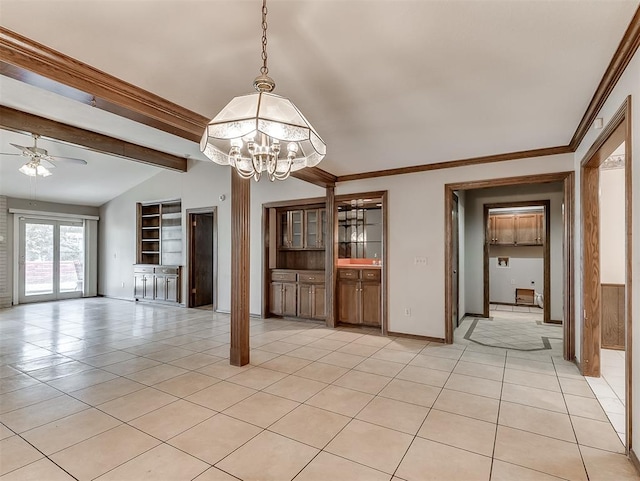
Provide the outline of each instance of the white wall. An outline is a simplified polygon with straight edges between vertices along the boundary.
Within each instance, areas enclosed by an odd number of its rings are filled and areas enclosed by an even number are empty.
[[[231,239],[231,223],[230,178],[231,170],[227,167],[218,166],[212,162],[190,161],[187,173],[164,171],[100,207],[100,252],[99,293],[109,297],[132,299],[133,264],[136,260],[136,203],[159,200],[182,199],[183,220],[187,209],[203,207],[217,207],[218,248],[218,310],[230,311]],[[325,196],[325,189],[291,178],[284,182],[271,183],[264,177],[259,183],[251,182],[251,226],[250,273],[251,291],[250,308],[252,315],[261,313],[262,293],[261,285],[262,271],[262,253],[261,228],[262,204],[273,201]],[[182,293],[186,292],[188,276],[185,268]],[[186,265],[186,248],[183,244],[182,266]],[[186,239],[186,226],[183,221],[183,239]],[[225,195],[225,201],[220,201],[220,195]]]
[[[633,444],[636,452],[640,442],[640,396],[637,395],[640,387],[640,334],[640,294],[640,233],[638,229],[640,225],[640,195],[634,195],[632,201],[632,210],[633,214],[632,225],[632,257],[633,261],[632,268],[632,331],[634,335],[632,343],[633,357],[633,374],[632,383],[635,394],[633,398]],[[606,126],[627,96],[632,95],[632,140],[631,144],[637,159],[640,142],[640,51],[637,51],[598,115]],[[576,340],[576,357],[580,359],[581,328],[582,320],[580,314],[582,310],[582,268],[580,260],[582,252],[582,242],[580,230],[580,187],[581,183],[580,174],[580,164],[589,149],[593,144],[601,131],[592,127],[579,146],[574,156],[574,165],[576,172],[576,222],[575,229],[576,249],[575,258]],[[632,192],[640,192],[640,169],[635,166],[632,170]]]
[[[600,171],[600,247],[601,251],[600,274],[601,283],[620,284],[625,284],[625,169],[611,169]]]
[[[573,156],[569,154],[552,156],[457,168],[339,183],[335,193],[340,194],[387,190],[389,210],[388,268],[389,278],[389,331],[444,338],[445,327],[444,316],[444,239],[445,221],[444,202],[445,184],[526,175],[573,170]],[[464,296],[469,299],[469,261],[465,259],[466,270],[464,275],[467,292]],[[413,259],[418,256],[428,258],[428,265],[416,265]],[[464,216],[469,216],[469,201],[467,196]],[[404,307],[411,308],[411,317],[404,316]],[[466,305],[467,311],[474,307]]]
[[[515,304],[515,288],[533,289],[538,293],[542,294],[544,285],[544,254],[542,246],[490,246],[489,259],[489,296],[491,302]],[[509,263],[507,267],[498,267],[498,257],[509,257]]]
[[[562,218],[563,188],[562,182],[553,184],[510,186],[467,191],[466,222],[466,301],[467,311],[471,313],[483,313],[484,239],[485,232],[484,219],[484,204],[541,200],[550,200],[550,226],[551,300],[551,320],[563,320],[563,252],[562,248],[563,226]]]

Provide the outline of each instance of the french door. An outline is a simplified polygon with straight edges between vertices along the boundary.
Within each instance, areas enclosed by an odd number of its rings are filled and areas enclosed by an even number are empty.
[[[81,297],[84,289],[85,254],[84,249],[84,222],[21,218],[19,226],[19,302],[23,303]]]

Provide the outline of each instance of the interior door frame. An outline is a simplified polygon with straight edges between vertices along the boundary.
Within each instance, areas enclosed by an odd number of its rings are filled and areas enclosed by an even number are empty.
[[[16,276],[15,280],[16,284],[17,304],[25,304],[33,302],[41,302],[80,298],[84,295],[86,289],[85,268],[87,256],[85,251],[86,243],[86,226],[83,219],[71,218],[22,215],[17,215],[16,220],[17,229],[15,239],[17,265]],[[53,292],[49,294],[33,295],[28,298],[25,294],[25,265],[22,261],[26,246],[24,242],[26,238],[25,227],[27,223],[53,225],[53,276],[52,280],[53,286]],[[83,287],[81,291],[60,292],[60,229],[62,225],[71,226],[82,226],[83,232]]]
[[[543,321],[548,324],[551,320],[551,290],[550,285],[551,281],[550,250],[550,200],[545,200],[540,200],[508,202],[484,204],[483,208],[484,230],[483,271],[483,282],[484,286],[483,305],[483,315],[488,318],[490,315],[490,286],[489,243],[488,225],[490,209],[511,207],[515,208],[533,206],[540,206],[544,208],[545,238],[543,249]]]
[[[632,447],[632,352],[632,188],[632,113],[631,96],[628,96],[599,135],[580,162],[581,190],[582,274],[582,344],[580,364],[583,375],[600,377],[601,313],[600,273],[600,246],[599,229],[600,223],[599,200],[599,167],[605,160],[600,150],[613,144],[618,145],[624,140],[625,144],[625,252],[626,259],[625,271],[625,320],[626,328],[625,347],[626,359],[625,374],[626,448],[628,454]]]
[[[450,213],[452,208],[452,192],[504,186],[542,184],[548,183],[563,182],[563,203],[564,207],[563,226],[563,288],[564,293],[563,312],[563,355],[566,360],[575,361],[575,333],[574,276],[573,272],[574,260],[574,237],[573,233],[574,217],[574,189],[575,175],[574,170],[554,173],[481,180],[449,184],[444,185],[445,233],[445,266],[444,273],[445,295],[444,317],[445,323],[445,343],[453,344],[453,328],[451,320],[452,285],[452,270],[451,256],[453,227]]]
[[[192,231],[194,216],[200,214],[212,214],[213,218],[213,263],[212,267],[213,281],[213,311],[217,311],[218,305],[218,240],[217,217],[217,207],[213,206],[209,207],[193,208],[186,210],[187,224],[187,240],[186,244],[187,250],[187,270],[186,274],[187,280],[187,285],[186,306],[191,308],[191,293],[193,288],[192,273],[192,266],[195,261],[192,255],[194,249],[192,245],[193,240]]]
[[[459,325],[460,320],[459,303],[459,295],[460,287],[459,278],[460,262],[459,223],[459,197],[456,192],[452,192],[452,204],[451,217],[455,211],[457,224],[452,226],[452,256],[455,252],[456,258],[456,266],[455,270],[452,263],[452,273],[453,275],[452,282],[455,278],[455,285],[457,286],[455,290],[455,299],[452,295],[452,307],[451,305],[452,315],[454,311],[453,307],[455,306],[455,322],[453,316],[451,320],[456,324],[456,329]]]

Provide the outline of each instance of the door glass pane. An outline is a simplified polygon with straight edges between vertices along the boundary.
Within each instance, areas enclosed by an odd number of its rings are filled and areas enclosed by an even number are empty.
[[[84,230],[82,225],[60,225],[60,292],[82,292],[84,279]]]
[[[53,283],[54,237],[54,226],[49,224],[29,223],[25,223],[25,296],[53,293]]]

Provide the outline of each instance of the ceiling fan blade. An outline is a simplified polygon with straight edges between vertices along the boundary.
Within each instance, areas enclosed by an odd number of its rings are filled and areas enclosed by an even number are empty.
[[[52,155],[48,155],[47,160],[58,162],[68,163],[82,165],[87,165],[87,161],[86,161],[82,159],[66,157],[56,156]]]
[[[27,147],[16,144],[10,143],[10,145],[11,145],[19,150],[25,155],[32,155],[32,153]]]
[[[45,168],[49,169],[56,168],[56,165],[50,159],[46,158],[41,158],[40,160],[40,164],[44,166]]]
[[[24,155],[20,153],[0,153],[0,156],[18,156],[22,157]]]

